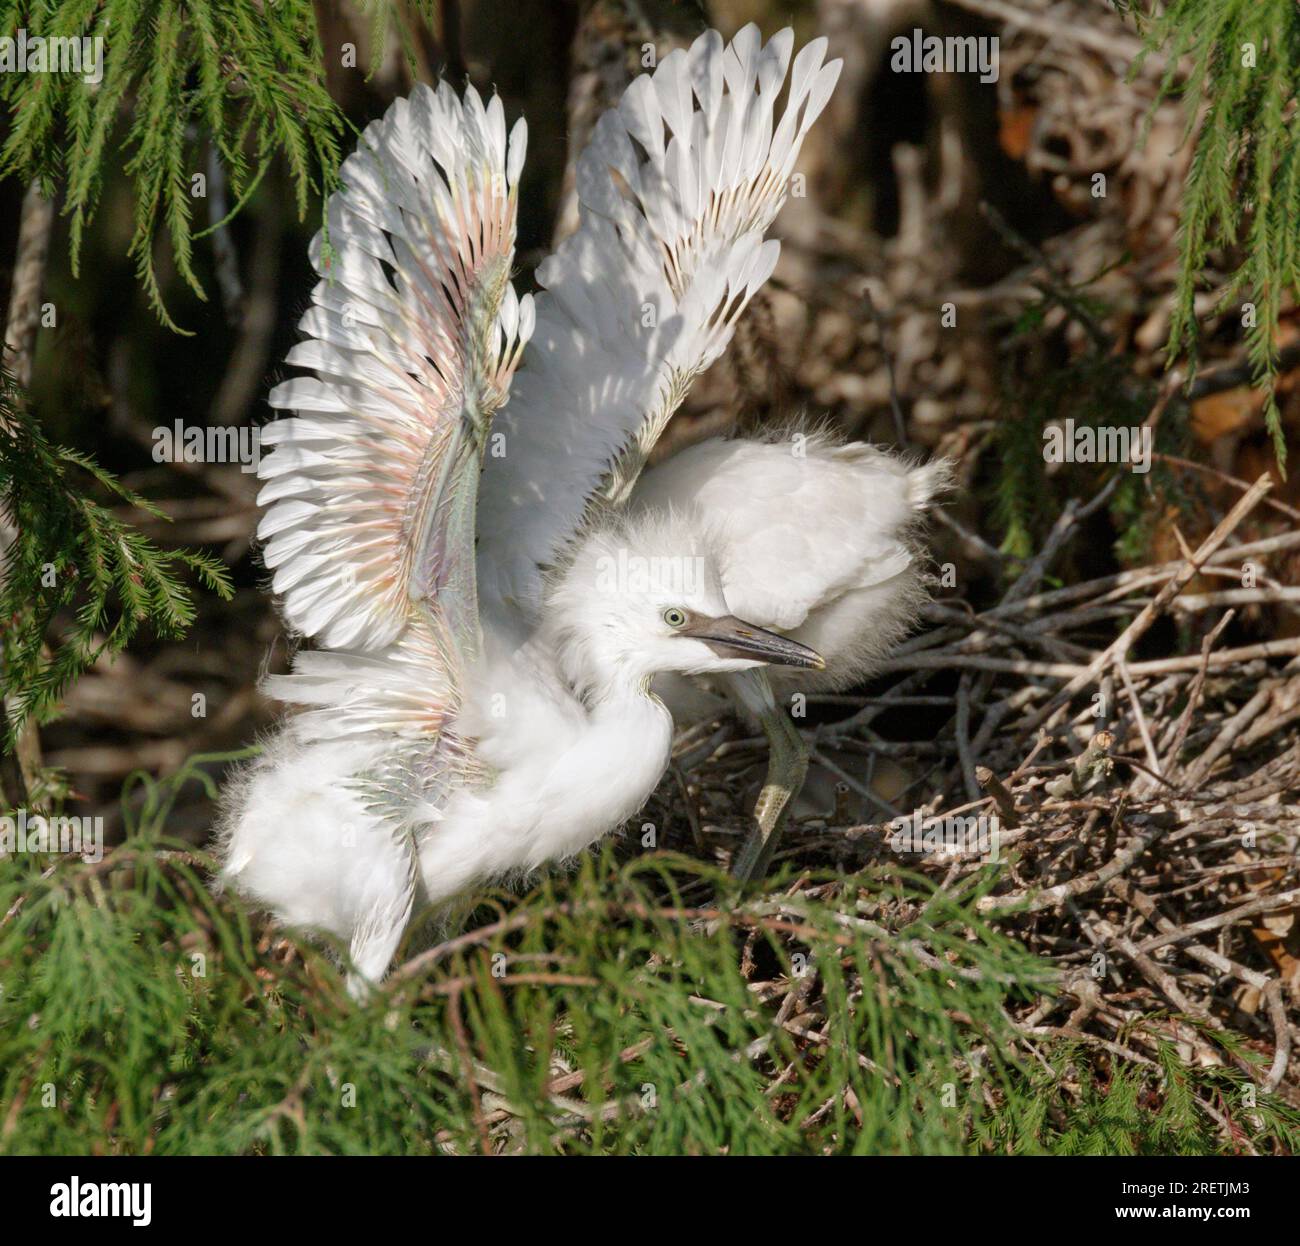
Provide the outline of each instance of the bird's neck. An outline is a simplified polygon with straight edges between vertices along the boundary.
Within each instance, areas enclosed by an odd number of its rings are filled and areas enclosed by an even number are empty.
[[[581,631],[562,626],[544,629],[543,642],[553,655],[563,678],[577,698],[594,713],[603,707],[623,707],[649,699],[649,676],[634,663],[613,637],[598,630]]]
[[[557,760],[547,780],[565,789],[562,820],[569,825],[558,832],[562,841],[557,854],[552,847],[532,865],[556,855],[565,856],[581,850],[635,815],[653,792],[667,766],[671,754],[672,719],[662,702],[640,689],[612,688],[601,699],[589,704],[586,726]]]
[[[642,719],[655,718],[668,713],[662,701],[651,692],[649,677],[633,679],[620,675],[589,685],[584,700],[593,722],[607,724],[612,721],[625,720],[635,722]]]
[[[664,704],[638,686],[612,679],[589,693],[582,703],[568,702],[555,686],[544,688],[528,709],[499,718],[478,715],[483,731],[478,744],[481,759],[494,771],[493,783],[452,806],[447,824],[453,828],[463,821],[468,833],[458,838],[443,827],[422,852],[425,868],[461,887],[474,879],[517,870],[532,871],[548,861],[572,857],[636,814],[653,791],[667,765],[671,751],[672,720]]]
[[[651,693],[649,676],[639,674],[622,656],[602,648],[598,638],[589,637],[571,643],[556,655],[566,682],[583,707],[581,726],[567,744],[561,744],[547,780],[568,788],[563,806],[569,827],[562,835],[564,853],[574,852],[635,815],[655,789],[671,755],[672,717],[662,701]]]

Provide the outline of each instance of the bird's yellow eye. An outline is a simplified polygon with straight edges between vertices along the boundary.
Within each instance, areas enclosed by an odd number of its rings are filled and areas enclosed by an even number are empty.
[[[686,615],[684,611],[679,608],[671,607],[664,611],[663,619],[670,627],[679,628],[685,625],[686,621]]]

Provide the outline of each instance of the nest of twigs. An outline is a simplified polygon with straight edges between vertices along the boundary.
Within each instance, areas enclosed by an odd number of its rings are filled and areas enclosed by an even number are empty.
[[[979,611],[940,595],[929,610],[933,628],[912,639],[888,664],[874,696],[822,700],[859,705],[850,717],[807,728],[813,769],[838,781],[835,809],[793,818],[774,866],[852,872],[873,865],[921,873],[943,890],[966,890],[981,871],[994,880],[977,908],[1017,937],[1053,971],[1060,991],[1022,1004],[1012,1016],[1025,1041],[1070,1039],[1121,1059],[1151,1065],[1160,1042],[1174,1042],[1185,1060],[1203,1067],[1232,1062],[1264,1088],[1300,1104],[1300,857],[1300,639],[1231,646],[1222,639],[1234,619],[1255,610],[1293,610],[1295,591],[1273,583],[1263,566],[1300,544],[1300,530],[1243,542],[1236,536],[1244,518],[1268,498],[1266,478],[1246,490],[1206,540],[1182,559],[1042,592],[1042,578],[1090,512],[1105,499],[1068,507],[1043,549],[993,606]],[[698,724],[680,735],[677,754],[682,780],[668,792],[695,842],[725,861],[745,832],[739,795],[765,762],[764,742],[724,722]],[[946,816],[997,834],[917,851],[899,828]],[[1153,626],[1174,620],[1186,641],[1161,657],[1134,656]],[[885,796],[869,776],[902,758],[916,764],[905,785]],[[1240,1060],[1205,1038],[1210,1031],[1239,1039]],[[862,914],[895,929],[910,916],[883,912]],[[1243,567],[1255,568],[1256,585],[1242,589]],[[866,817],[849,816],[853,802],[869,807]]]

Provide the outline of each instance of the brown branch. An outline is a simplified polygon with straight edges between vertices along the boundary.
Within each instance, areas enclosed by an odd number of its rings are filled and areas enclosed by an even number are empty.
[[[24,195],[4,339],[5,366],[23,391],[30,386],[40,314],[41,296],[54,215],[54,202],[43,195],[38,182],[32,182]],[[7,809],[28,806],[43,763],[37,724],[30,717],[19,732],[15,748],[0,757],[0,794]],[[0,518],[0,561],[17,534]],[[9,723],[9,706],[0,699],[0,725]],[[0,426],[0,436],[11,430]]]

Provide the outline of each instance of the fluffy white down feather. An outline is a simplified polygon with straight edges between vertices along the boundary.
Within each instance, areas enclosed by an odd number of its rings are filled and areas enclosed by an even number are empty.
[[[585,534],[571,564],[552,583],[544,625],[522,644],[508,632],[488,626],[483,655],[465,671],[462,702],[448,730],[473,756],[462,770],[450,769],[431,796],[396,807],[362,797],[367,775],[404,746],[401,730],[380,731],[363,718],[343,738],[320,737],[322,715],[349,703],[372,676],[372,655],[312,654],[306,692],[316,712],[291,718],[257,761],[227,790],[221,880],[294,926],[326,932],[344,941],[362,978],[376,981],[390,961],[411,912],[430,907],[444,911],[474,886],[528,874],[549,862],[565,862],[632,817],[650,795],[668,763],[673,722],[662,702],[647,694],[648,679],[660,669],[738,671],[756,663],[718,657],[704,644],[675,634],[662,617],[666,606],[684,607],[713,618],[728,613],[710,541],[693,516],[648,514]],[[645,557],[701,559],[710,572],[682,593],[657,586],[611,592],[600,588],[607,567],[630,549]],[[293,676],[276,685],[290,690]]]
[[[795,427],[761,439],[710,439],[685,450],[641,476],[631,502],[636,511],[692,507],[717,536],[717,556],[727,601],[736,614],[814,648],[826,661],[825,672],[772,669],[767,673],[778,696],[793,690],[839,690],[866,679],[912,626],[925,597],[919,535],[925,511],[949,482],[951,466],[942,459],[919,466],[903,457],[863,443],[840,443],[826,433]],[[655,685],[679,719],[702,716],[718,703],[700,697],[686,680],[666,676]]]
[[[286,924],[331,934],[347,944],[359,974],[376,980],[387,966],[403,929],[410,902],[410,865],[408,855],[383,821],[367,808],[352,779],[386,750],[386,743],[349,741],[304,742],[291,730],[284,730],[268,742],[264,752],[224,791],[225,815],[218,851],[224,863],[218,881],[273,912]],[[390,937],[367,938],[370,930],[387,930]]]

